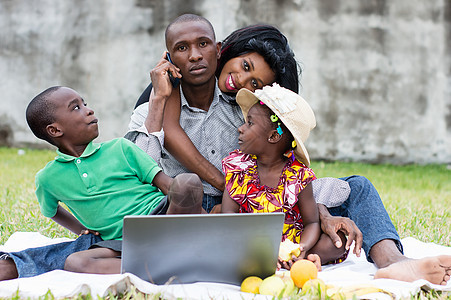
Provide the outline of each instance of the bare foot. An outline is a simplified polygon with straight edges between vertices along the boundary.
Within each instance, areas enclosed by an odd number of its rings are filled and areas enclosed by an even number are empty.
[[[4,259],[0,260],[0,281],[13,279],[18,278],[18,275],[16,266],[12,259],[10,259],[2,260]]]
[[[307,256],[307,260],[312,261],[315,265],[317,267],[318,271],[321,271],[322,269],[321,264],[321,260],[319,256],[320,255],[314,254],[310,254]]]
[[[379,269],[374,276],[375,279],[380,278],[387,278],[410,282],[420,279],[424,279],[434,284],[441,285],[446,285],[451,275],[451,256],[447,255],[441,255],[443,256],[428,257],[420,259],[407,259],[394,263],[387,267]]]

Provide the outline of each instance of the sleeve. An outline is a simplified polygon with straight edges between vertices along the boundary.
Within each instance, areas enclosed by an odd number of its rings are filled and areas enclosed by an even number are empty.
[[[327,178],[323,178],[317,179],[312,182],[313,195],[317,203],[322,204],[329,208],[339,206],[348,199],[350,192],[350,188],[348,182],[335,178],[325,177]]]
[[[135,173],[141,182],[148,183],[152,183],[155,175],[162,171],[161,167],[145,152],[136,145],[125,139],[121,139],[122,143],[123,152],[125,156],[130,168],[134,170]]]
[[[235,150],[222,160],[222,169],[224,174],[236,172],[241,172],[246,170],[253,164],[250,159],[250,155],[246,154],[239,152],[241,151]]]
[[[42,170],[36,175],[35,181],[36,189],[36,194],[40,207],[41,213],[46,217],[50,218],[54,217],[57,211],[58,204],[59,200],[55,198],[49,190],[45,188],[43,177]]]
[[[129,125],[129,129],[124,137],[134,143],[152,158],[159,166],[163,154],[164,138],[164,133],[163,128],[161,131],[149,133],[144,123],[148,113],[148,103],[144,103],[138,107],[133,111]]]

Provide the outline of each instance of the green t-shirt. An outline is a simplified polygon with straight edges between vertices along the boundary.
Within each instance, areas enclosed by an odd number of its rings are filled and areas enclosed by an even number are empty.
[[[155,176],[161,169],[152,158],[133,143],[120,137],[111,141],[99,144],[91,142],[79,158],[64,154],[57,150],[58,156],[36,174],[36,193],[41,209],[42,214],[47,217],[53,217],[56,213],[59,200],[66,204],[77,219],[87,228],[99,232],[103,240],[116,239],[121,239],[122,235],[123,219],[125,215],[149,215],[165,196],[156,186],[151,184]]]

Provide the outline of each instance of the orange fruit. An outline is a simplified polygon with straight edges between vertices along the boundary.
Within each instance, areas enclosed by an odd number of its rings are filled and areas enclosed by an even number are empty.
[[[302,289],[304,283],[311,279],[313,279],[317,278],[317,275],[318,271],[314,263],[308,260],[304,259],[295,262],[292,266],[290,270],[290,275],[294,282],[297,287]]]

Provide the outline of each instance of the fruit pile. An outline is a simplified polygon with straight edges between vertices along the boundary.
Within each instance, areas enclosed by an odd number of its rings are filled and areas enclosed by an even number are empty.
[[[325,295],[325,284],[322,280],[317,278],[317,269],[313,262],[303,259],[295,262],[292,266],[291,270],[281,273],[273,275],[262,280],[261,278],[255,276],[251,276],[244,279],[241,285],[241,291],[250,293],[274,296],[278,298],[310,293],[317,295]]]
[[[369,294],[378,293],[383,293],[389,295],[393,300],[396,297],[391,293],[372,285],[366,284],[353,285],[344,287],[337,287],[330,285],[326,285],[321,279],[317,278],[317,268],[311,261],[305,260],[298,260],[292,265],[291,270],[273,275],[262,280],[261,278],[255,276],[251,276],[244,279],[241,285],[241,291],[256,294],[269,295],[278,299],[283,298],[295,299],[298,298],[305,299],[305,295],[309,299],[351,299]]]

